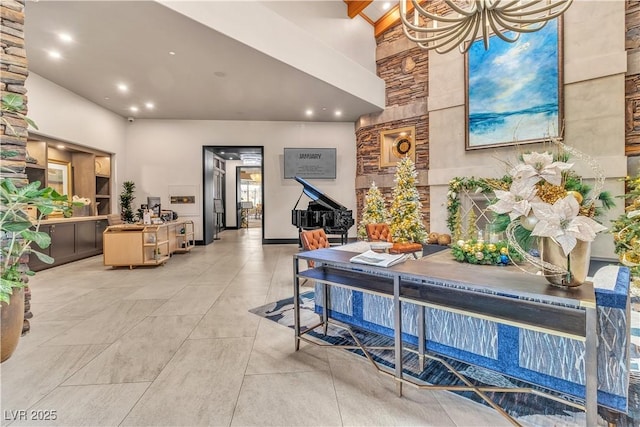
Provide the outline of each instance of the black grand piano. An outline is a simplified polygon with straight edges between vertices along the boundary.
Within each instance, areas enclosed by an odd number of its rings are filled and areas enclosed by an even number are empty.
[[[323,228],[326,234],[339,234],[341,237],[341,244],[347,243],[347,234],[350,227],[354,225],[354,220],[352,215],[352,211],[341,205],[327,196],[321,191],[302,178],[296,176],[295,180],[303,185],[303,192],[298,199],[292,211],[292,225],[297,226],[299,231],[312,229]],[[303,193],[311,199],[306,210],[296,210]]]

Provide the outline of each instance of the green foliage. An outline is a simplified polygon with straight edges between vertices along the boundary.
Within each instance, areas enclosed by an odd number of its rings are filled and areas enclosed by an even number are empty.
[[[9,93],[2,96],[1,101],[1,109],[3,114],[0,118],[2,122],[10,131],[12,135],[17,135],[17,133],[13,127],[4,116],[4,113],[11,113],[24,120],[35,129],[39,129],[38,128],[34,121],[21,113],[25,109],[24,97],[21,95],[13,93]]]
[[[516,262],[521,262],[523,259],[516,251],[509,251],[509,246],[507,241],[501,241],[494,244],[490,244],[474,239],[465,241],[456,242],[451,245],[452,254],[457,261],[480,265],[506,265],[502,261],[502,253],[508,254],[507,258]],[[463,243],[461,246],[459,243]],[[506,262],[510,263],[511,261]]]
[[[640,175],[633,178],[628,177],[625,179],[627,190],[622,197],[628,200],[628,204],[625,210],[626,212],[613,221],[611,232],[614,238],[615,253],[618,254],[622,263],[630,267],[634,285],[640,289]]]
[[[120,195],[121,215],[122,220],[127,223],[131,223],[135,222],[135,216],[132,207],[132,202],[135,198],[133,194],[135,190],[135,183],[131,181],[125,181],[123,184],[123,190]]]
[[[378,187],[376,185],[374,181],[366,194],[362,217],[362,218],[358,225],[358,238],[367,239],[366,226],[368,224],[384,223],[387,222],[389,216],[384,198]]]
[[[406,157],[398,162],[395,180],[395,186],[393,190],[393,200],[389,211],[390,219],[390,230],[394,241],[401,242],[422,242],[426,241],[427,233],[422,221],[422,207],[416,185],[417,173],[413,162],[410,158]]]
[[[43,249],[47,248],[51,242],[49,234],[39,231],[39,227],[41,219],[55,210],[69,211],[71,205],[66,196],[61,195],[49,187],[40,190],[40,182],[33,182],[19,188],[9,179],[3,179],[0,183],[0,230],[3,236],[3,242],[0,252],[1,268],[0,301],[8,302],[13,288],[19,288],[24,286],[23,276],[33,274],[25,264],[21,264],[21,258],[28,254],[33,254],[45,263],[53,263],[52,258],[35,250],[31,247],[33,243]],[[37,208],[38,217],[34,224],[29,216],[26,209],[31,207]]]

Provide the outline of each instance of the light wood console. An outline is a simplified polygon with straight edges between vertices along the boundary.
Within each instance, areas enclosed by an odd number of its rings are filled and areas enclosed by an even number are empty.
[[[180,220],[166,223],[150,225],[136,224],[127,224],[115,225],[107,227],[103,235],[103,253],[104,265],[113,267],[124,266],[131,268],[135,266],[151,266],[164,264],[173,253],[182,253],[189,252],[194,245],[194,225],[192,220]]]

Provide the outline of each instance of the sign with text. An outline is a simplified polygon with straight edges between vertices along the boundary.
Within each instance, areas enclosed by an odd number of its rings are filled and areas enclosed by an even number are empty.
[[[291,179],[297,176],[304,178],[329,179],[336,179],[336,148],[284,148],[284,179]]]

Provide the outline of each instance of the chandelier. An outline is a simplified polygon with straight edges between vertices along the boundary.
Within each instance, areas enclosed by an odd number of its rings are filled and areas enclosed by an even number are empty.
[[[489,38],[492,32],[506,42],[516,42],[521,34],[538,31],[549,21],[563,14],[574,0],[443,0],[443,4],[449,7],[447,14],[430,11],[420,5],[421,0],[400,0],[400,15],[406,37],[417,44],[421,49],[434,50],[439,53],[446,53],[458,47],[461,53],[466,53],[480,32],[486,51],[489,47]],[[409,18],[408,2],[413,6],[413,22]],[[515,34],[506,34],[511,31]]]

